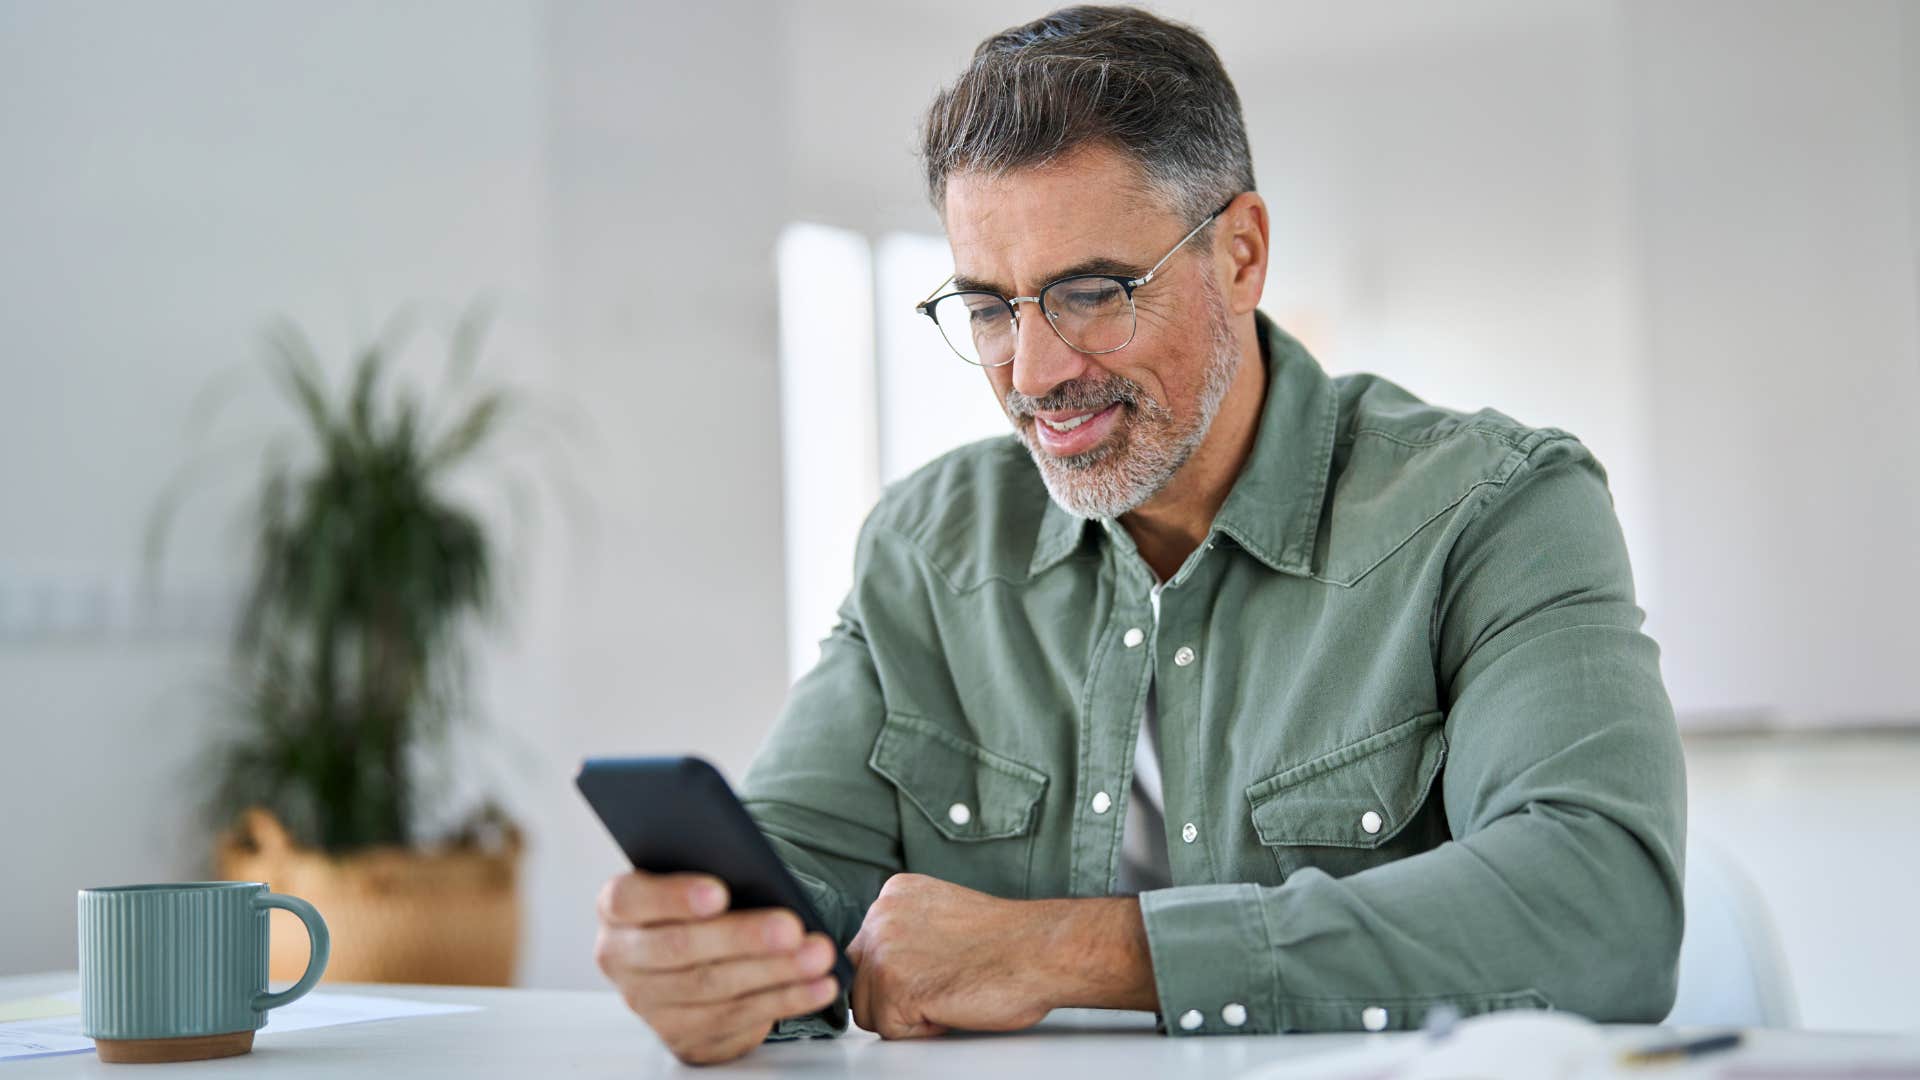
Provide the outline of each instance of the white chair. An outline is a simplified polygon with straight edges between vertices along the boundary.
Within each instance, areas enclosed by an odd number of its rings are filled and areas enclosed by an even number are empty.
[[[1696,838],[1689,843],[1685,878],[1686,924],[1679,962],[1677,1000],[1665,1023],[1692,1026],[1794,1027],[1799,1021],[1792,985],[1780,943],[1764,897],[1728,853],[1710,841]]]

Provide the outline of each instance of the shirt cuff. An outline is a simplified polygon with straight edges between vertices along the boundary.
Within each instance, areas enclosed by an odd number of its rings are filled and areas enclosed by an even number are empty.
[[[1285,984],[1280,969],[1277,942],[1300,941],[1299,930],[1289,931],[1283,916],[1279,935],[1271,931],[1262,887],[1249,883],[1183,886],[1140,893],[1139,897],[1166,1034],[1183,1035],[1419,1029],[1431,1009],[1444,1004],[1463,1017],[1499,1010],[1553,1008],[1547,998],[1531,987],[1491,992],[1412,994],[1384,990],[1379,980],[1324,970],[1309,995]],[[1313,967],[1297,954],[1294,975]]]
[[[1283,1029],[1277,1006],[1272,956],[1257,884],[1244,883],[1172,887],[1140,893],[1139,899],[1165,1030],[1171,1035],[1274,1033]]]
[[[829,1038],[839,1036],[847,1030],[849,1019],[849,1010],[846,995],[843,991],[827,1009],[805,1016],[776,1021],[766,1040],[770,1042],[817,1038]]]

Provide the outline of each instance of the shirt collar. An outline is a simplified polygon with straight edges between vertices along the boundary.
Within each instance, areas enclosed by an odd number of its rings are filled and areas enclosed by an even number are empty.
[[[1255,311],[1256,323],[1266,364],[1268,385],[1253,449],[1213,523],[1213,530],[1228,536],[1262,563],[1277,571],[1309,576],[1337,430],[1338,396],[1330,380],[1307,350],[1262,312]],[[1037,534],[1029,572],[1036,575],[1076,551],[1090,522],[1067,512],[1049,497]]]

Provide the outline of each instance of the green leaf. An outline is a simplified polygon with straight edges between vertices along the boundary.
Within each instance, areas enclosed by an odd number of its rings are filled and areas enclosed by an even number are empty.
[[[437,470],[451,465],[463,458],[483,442],[495,428],[511,404],[511,400],[504,391],[494,391],[479,398],[450,430],[437,441],[427,455],[426,463],[429,470]]]
[[[319,362],[303,332],[288,319],[276,319],[268,333],[281,362],[274,368],[283,386],[306,417],[316,439],[325,444],[334,439],[333,419],[327,401]]]
[[[446,377],[447,387],[456,389],[465,385],[476,370],[482,343],[494,320],[494,304],[481,298],[467,307],[458,320],[452,334]]]
[[[382,351],[377,347],[369,347],[362,352],[356,367],[350,395],[349,418],[353,439],[363,445],[373,442],[373,394],[379,379],[383,361]]]

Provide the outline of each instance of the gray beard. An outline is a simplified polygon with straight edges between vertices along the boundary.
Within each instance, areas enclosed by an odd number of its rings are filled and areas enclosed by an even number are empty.
[[[1237,373],[1241,358],[1217,283],[1208,276],[1204,288],[1212,341],[1195,414],[1190,423],[1178,427],[1169,407],[1138,392],[1122,408],[1125,427],[1120,437],[1085,453],[1065,459],[1043,451],[1031,431],[1016,424],[1016,433],[1028,450],[1053,501],[1069,513],[1085,519],[1116,518],[1137,508],[1162,491],[1202,444]]]

